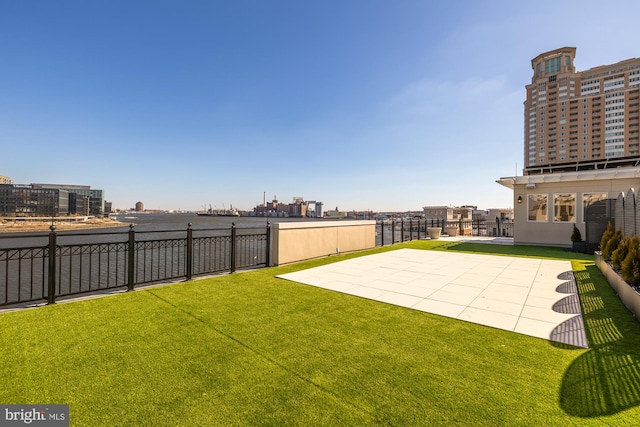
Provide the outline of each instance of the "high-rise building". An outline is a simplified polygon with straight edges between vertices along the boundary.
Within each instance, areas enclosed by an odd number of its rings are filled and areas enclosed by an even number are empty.
[[[526,175],[628,166],[637,166],[640,160],[639,134],[640,58],[629,59],[610,65],[603,65],[583,71],[576,71],[574,65],[576,47],[565,47],[538,55],[531,62],[533,73],[531,84],[526,86],[524,160]]]
[[[135,211],[138,212],[143,212],[145,210],[144,207],[144,203],[140,201],[138,201],[135,205]]]
[[[629,59],[610,65],[604,65],[578,72],[573,65],[576,48],[566,47],[541,54],[532,60],[533,76],[531,83],[526,86],[524,148],[525,167],[522,176],[503,177],[497,182],[513,190],[514,222],[514,242],[518,244],[536,244],[571,247],[570,237],[575,225],[590,245],[597,245],[606,225],[605,221],[610,214],[607,199],[618,199],[631,188],[637,188],[640,177],[640,159],[639,136],[640,59]]]
[[[13,184],[13,180],[10,178],[6,176],[1,176],[0,174],[0,184]]]

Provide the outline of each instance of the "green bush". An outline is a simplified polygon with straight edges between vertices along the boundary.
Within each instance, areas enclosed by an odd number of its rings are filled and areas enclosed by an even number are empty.
[[[632,241],[631,237],[627,236],[622,239],[615,250],[611,254],[611,265],[615,270],[620,271],[622,263],[626,258]]]
[[[640,285],[640,239],[636,236],[632,236],[629,240],[627,255],[621,264],[620,274],[625,281],[635,286]]]
[[[610,239],[607,241],[606,246],[602,249],[602,253],[603,257],[606,261],[610,261],[613,253],[617,248],[622,238],[621,230],[616,229]]]
[[[604,256],[604,250],[610,238],[613,236],[614,232],[611,222],[608,222],[607,227],[603,233],[603,234],[600,241],[600,250],[603,251],[603,257],[606,261],[607,260]]]

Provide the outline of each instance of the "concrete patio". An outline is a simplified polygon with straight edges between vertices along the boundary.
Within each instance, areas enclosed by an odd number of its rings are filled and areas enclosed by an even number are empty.
[[[362,257],[277,276],[285,279],[330,290],[501,329],[579,347],[588,347],[577,289],[569,261],[550,260],[408,249],[401,249]]]

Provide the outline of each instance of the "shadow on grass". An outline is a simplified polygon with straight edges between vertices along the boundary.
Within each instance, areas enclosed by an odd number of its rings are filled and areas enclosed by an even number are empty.
[[[442,247],[442,249],[452,251],[457,251],[492,254],[492,255],[521,256],[538,257],[573,260],[577,259],[582,260],[589,260],[593,261],[593,255],[578,253],[569,251],[565,248],[518,245],[503,245],[479,243],[454,243]]]
[[[578,357],[570,364],[564,375],[559,395],[559,406],[569,415],[585,418],[612,415],[628,409],[640,406],[640,324],[624,306],[594,263],[592,255],[573,253],[561,248],[526,246],[505,246],[470,243],[455,244],[437,249],[514,256],[530,256],[572,260],[574,275],[579,292],[586,335],[590,347],[589,351]],[[563,346],[556,343],[551,343],[555,346]]]
[[[590,350],[573,361],[564,375],[560,392],[560,406],[568,414],[580,417],[592,417],[614,414],[640,405],[640,326],[619,300],[596,265],[577,262],[582,265],[580,270],[574,271],[580,295],[587,336],[590,346]]]

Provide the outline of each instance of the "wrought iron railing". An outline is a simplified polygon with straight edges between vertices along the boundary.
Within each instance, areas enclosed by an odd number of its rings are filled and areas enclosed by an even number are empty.
[[[10,248],[0,248],[0,306],[20,304],[42,300],[53,303],[60,297],[125,287],[131,291],[138,285],[182,279],[189,280],[196,276],[227,272],[270,265],[270,223],[265,227],[238,228],[233,223],[230,229],[192,229],[190,223],[187,230],[136,232],[133,226],[126,232],[56,233],[54,226],[48,234],[0,237],[4,241],[17,246]]]
[[[376,246],[382,246],[428,237],[428,228],[440,228],[443,233],[447,233],[447,228],[456,228],[459,235],[495,237],[513,237],[514,233],[513,221],[506,221],[498,219],[494,221],[480,220],[455,220],[433,219],[400,219],[394,220],[377,221],[376,225]]]
[[[0,306],[29,303],[44,300],[52,304],[60,297],[119,288],[133,289],[139,285],[165,281],[188,280],[196,276],[227,272],[270,265],[270,223],[264,227],[258,227],[215,229],[192,229],[190,223],[186,230],[153,231],[136,232],[133,226],[126,232],[57,233],[54,226],[49,234],[0,237]],[[376,223],[376,247],[428,237],[428,228],[438,227],[445,233],[453,226],[460,235],[513,237],[513,222],[503,221],[409,219],[384,221]],[[16,246],[7,248],[7,241]]]

